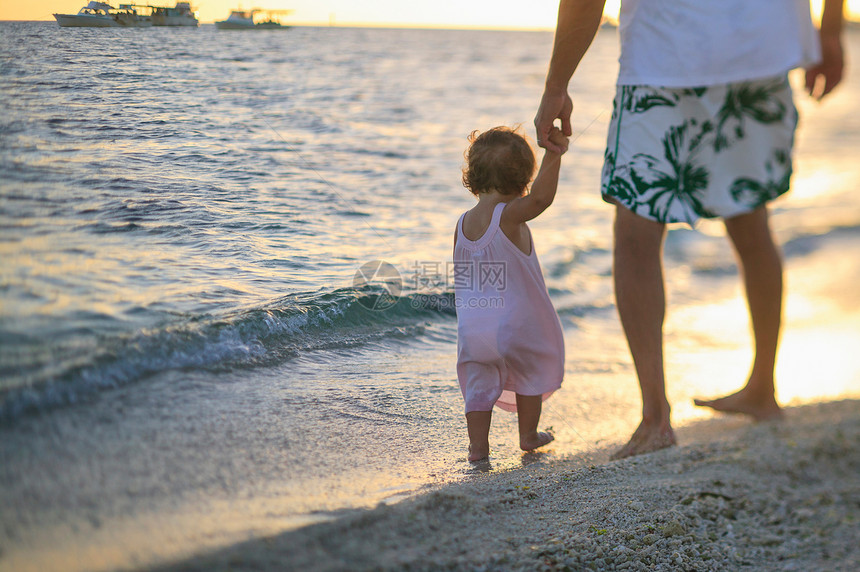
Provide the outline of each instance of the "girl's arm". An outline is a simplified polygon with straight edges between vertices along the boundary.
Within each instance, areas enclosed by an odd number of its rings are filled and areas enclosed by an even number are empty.
[[[524,196],[513,200],[507,204],[502,213],[500,222],[505,226],[521,224],[536,217],[549,207],[555,197],[558,185],[561,157],[561,153],[547,149],[544,154],[538,173],[532,185],[530,193]],[[549,137],[562,153],[567,150],[568,141],[557,128],[553,128]]]
[[[559,8],[553,51],[547,76],[544,93],[534,121],[537,133],[538,146],[560,151],[548,138],[555,118],[561,120],[563,133],[569,137],[572,133],[570,121],[573,105],[567,91],[569,81],[579,63],[594,39],[602,18],[605,0],[561,0]]]

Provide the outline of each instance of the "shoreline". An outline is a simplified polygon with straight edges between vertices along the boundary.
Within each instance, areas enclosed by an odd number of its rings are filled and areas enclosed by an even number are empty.
[[[632,496],[679,477],[666,466],[700,467],[706,460],[724,458],[737,465],[741,450],[729,446],[738,438],[749,451],[759,439],[769,439],[773,450],[806,464],[821,455],[808,447],[800,453],[776,438],[799,424],[822,438],[830,426],[856,419],[846,432],[858,443],[858,406],[857,298],[846,285],[857,282],[857,266],[838,263],[860,249],[854,233],[830,239],[819,255],[790,258],[785,332],[778,369],[779,401],[788,405],[789,419],[773,436],[737,417],[716,417],[691,405],[694,396],[720,395],[728,380],[742,377],[750,355],[745,343],[711,328],[716,323],[729,333],[745,328],[743,300],[731,291],[736,280],[717,282],[710,304],[685,299],[667,319],[667,359],[675,381],[668,390],[681,447],[629,461],[605,462],[635,427],[639,404],[630,398],[636,391],[619,323],[592,319],[575,338],[578,354],[589,358],[569,364],[577,382],[545,407],[544,426],[555,425],[557,441],[544,455],[523,455],[506,436],[516,435],[515,416],[499,416],[494,431],[494,473],[467,475],[465,433],[440,423],[405,433],[392,423],[349,423],[307,436],[301,448],[291,447],[294,436],[283,423],[293,405],[277,400],[279,369],[250,381],[231,374],[215,383],[203,373],[177,372],[108,392],[83,406],[60,409],[4,429],[0,457],[0,572],[33,570],[386,569],[533,569],[543,566],[527,546],[546,553],[549,569],[580,568],[622,545],[629,561],[617,554],[601,567],[646,566],[698,569],[747,567],[768,569],[797,560],[820,565],[823,552],[807,543],[821,526],[759,539],[763,544],[738,545],[739,524],[728,516],[703,528],[707,536],[661,537],[673,508],[736,512],[749,509],[731,504],[736,494],[705,487],[712,480],[730,481],[704,474],[690,506],[663,489],[651,504]],[[857,486],[845,487],[850,512],[832,517],[860,538]],[[857,552],[839,553],[844,542],[825,539],[838,562],[826,561],[826,569],[860,569]],[[594,505],[607,514],[558,537],[554,529]],[[806,515],[826,522],[830,504],[803,505],[804,498],[822,494],[807,487],[794,496]],[[460,420],[460,396],[454,401],[439,399],[434,410],[439,418]],[[373,444],[343,455],[327,447],[344,442],[348,432]],[[587,485],[589,495],[571,499],[544,486],[546,480],[566,486]],[[447,361],[447,347],[420,354],[421,367]],[[657,560],[674,542],[683,566]],[[747,474],[742,498],[754,498],[760,484]],[[399,356],[389,366],[397,371],[422,371]],[[856,453],[836,442],[844,458],[860,474]],[[653,555],[634,544],[653,532]],[[737,535],[715,549],[710,534],[721,542],[729,524]],[[330,408],[308,408],[305,419],[330,415]],[[444,367],[431,375],[440,388],[447,387]],[[767,515],[789,510],[775,505],[760,507]],[[816,410],[836,407],[834,422]],[[377,535],[364,536],[357,529],[383,527]],[[464,495],[470,509],[465,513],[455,505]],[[447,528],[463,517],[471,528]],[[830,399],[854,399],[842,407],[826,402]],[[541,504],[548,504],[573,505],[553,512]],[[768,529],[753,518],[742,526]],[[326,544],[328,537],[358,546]],[[340,373],[320,380],[334,386]],[[770,482],[770,473],[759,471],[759,481]],[[608,502],[611,495],[625,499],[623,504]],[[675,268],[676,280],[691,279]],[[520,524],[486,523],[487,518]],[[416,505],[411,518],[401,511]],[[640,514],[629,507],[643,502]],[[781,457],[774,466],[787,471]],[[403,533],[391,536],[386,527]]]
[[[812,448],[798,452],[775,437],[799,424],[818,436],[853,416],[854,424],[845,432],[859,443],[858,419],[857,300],[847,285],[856,282],[857,267],[837,264],[831,254],[851,258],[860,246],[853,234],[828,244],[825,255],[793,258],[787,271],[791,284],[786,302],[786,329],[778,370],[780,403],[787,404],[789,418],[775,436],[741,418],[717,416],[691,406],[693,396],[719,395],[727,380],[742,377],[750,356],[744,343],[710,331],[714,322],[736,332],[744,328],[743,300],[730,291],[735,280],[718,283],[711,305],[686,300],[669,317],[667,359],[675,381],[669,388],[680,448],[608,464],[608,457],[634,429],[639,407],[630,398],[635,388],[617,322],[591,321],[577,337],[578,352],[593,361],[575,362],[576,390],[559,394],[545,410],[544,425],[556,425],[557,442],[546,454],[524,455],[505,436],[516,435],[515,416],[499,417],[494,432],[494,472],[467,476],[464,431],[405,435],[392,424],[349,424],[309,436],[308,447],[293,450],[282,420],[290,408],[272,400],[279,377],[277,369],[250,385],[229,377],[214,385],[207,376],[179,372],[105,393],[91,403],[38,416],[5,431],[0,453],[0,502],[5,512],[0,527],[0,572],[33,570],[386,569],[491,569],[580,568],[622,545],[629,561],[616,554],[602,568],[634,569],[649,556],[647,568],[730,569],[741,567],[768,569],[800,559],[800,570],[821,567],[821,551],[806,544],[792,557],[793,534],[805,542],[822,528],[799,528],[780,543],[780,532],[741,547],[735,537],[713,549],[710,533],[721,543],[728,524],[739,537],[738,523],[727,516],[694,538],[660,536],[673,508],[739,512],[735,494],[704,486],[714,480],[732,481],[704,474],[689,506],[662,488],[652,503],[632,497],[680,477],[666,467],[699,466],[709,459],[724,458],[737,465],[740,450],[729,446],[739,438],[747,451],[764,437],[786,457],[818,460]],[[346,465],[324,448],[343,441],[346,431],[355,431],[379,446],[353,450]],[[857,484],[845,488],[852,512],[834,516],[860,538]],[[595,514],[592,505],[606,513],[558,537],[556,529],[578,513]],[[838,562],[826,561],[826,569],[860,569],[858,553],[833,551]],[[825,521],[831,505],[803,505],[804,488],[797,498],[803,513]],[[545,481],[590,489],[572,500],[546,486]],[[460,419],[460,399],[436,403],[438,415]],[[315,481],[294,467],[315,450]],[[759,486],[749,475],[738,485],[750,499]],[[856,453],[837,443],[855,471],[860,474]],[[656,558],[678,552],[683,565],[662,563]],[[656,549],[649,555],[640,544],[649,533]],[[789,510],[776,505],[760,508],[767,515]],[[419,371],[397,357],[398,370]],[[818,410],[836,407],[833,422]],[[471,508],[465,512],[455,505],[463,496]],[[753,518],[743,525],[758,530],[763,524]],[[329,415],[326,408],[313,408],[307,414]],[[364,528],[382,527],[378,533],[362,536]],[[464,517],[468,527],[447,529]],[[634,515],[630,503],[642,502],[643,509]],[[407,506],[416,506],[413,516],[403,516]],[[696,496],[700,491],[733,497]],[[547,560],[534,559],[533,545]],[[342,537],[347,546],[326,543]],[[519,524],[486,523],[490,518]],[[626,501],[610,503],[612,494]],[[546,503],[563,506],[549,511]]]
[[[233,569],[334,570],[438,569],[475,570],[606,569],[627,570],[664,569],[711,570],[738,568],[757,570],[857,569],[860,565],[860,478],[860,450],[860,400],[843,400],[786,408],[786,421],[754,424],[736,417],[719,417],[678,428],[680,446],[623,460],[608,462],[609,448],[547,463],[540,454],[524,454],[524,467],[499,473],[478,474],[462,482],[440,485],[394,504],[334,513],[334,520],[247,542],[171,564],[146,569],[160,572]]]

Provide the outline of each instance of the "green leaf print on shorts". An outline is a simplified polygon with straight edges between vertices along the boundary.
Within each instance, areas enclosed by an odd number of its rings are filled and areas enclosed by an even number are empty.
[[[622,93],[622,106],[624,110],[633,113],[643,113],[655,107],[672,107],[676,106],[679,100],[679,95],[672,93],[666,93],[662,90],[651,88],[644,86],[624,86]]]
[[[765,168],[769,178],[763,181],[742,177],[735,180],[730,189],[731,194],[735,201],[747,205],[750,209],[754,209],[788,191],[792,172],[790,152],[784,149],[777,149],[774,153],[773,159],[766,162]],[[773,176],[780,173],[778,177]]]
[[[705,211],[699,196],[707,187],[710,174],[707,169],[696,161],[699,147],[703,139],[700,133],[692,137],[688,136],[689,131],[697,128],[695,120],[669,129],[662,141],[664,154],[662,158],[642,153],[635,155],[629,166],[630,177],[636,190],[638,203],[648,206],[650,216],[658,220],[665,220],[680,207],[683,212],[692,212],[684,219],[690,223],[698,217],[694,214]],[[709,132],[709,126],[705,125],[701,130]]]
[[[731,145],[734,140],[742,139],[745,134],[744,125],[746,117],[763,124],[783,122],[787,110],[785,104],[774,95],[786,88],[785,81],[775,81],[768,85],[756,84],[743,84],[737,87],[729,87],[724,102],[717,114],[717,122],[714,149],[718,152]]]

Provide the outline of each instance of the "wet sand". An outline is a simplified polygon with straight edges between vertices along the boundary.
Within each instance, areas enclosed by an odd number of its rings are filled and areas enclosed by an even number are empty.
[[[621,461],[608,461],[610,450],[593,451],[570,459],[549,461],[542,454],[524,454],[522,468],[503,472],[477,473],[464,482],[433,487],[398,503],[338,513],[332,521],[245,543],[158,568],[161,572],[185,570],[556,570],[584,568],[614,570],[812,570],[857,570],[860,566],[860,450],[860,400],[846,400],[788,408],[785,422],[752,424],[738,417],[721,417],[692,424],[678,431],[681,446]]]

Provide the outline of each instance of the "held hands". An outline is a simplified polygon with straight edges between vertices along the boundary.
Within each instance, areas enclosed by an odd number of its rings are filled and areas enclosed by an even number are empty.
[[[550,133],[554,130],[558,130],[553,124],[556,119],[561,119],[561,135],[569,137],[572,133],[570,119],[573,108],[572,102],[566,90],[559,88],[554,89],[548,88],[543,95],[539,108],[534,121],[536,129],[538,146],[563,155],[567,148],[567,141],[565,137],[565,144],[563,149],[551,140]]]
[[[569,138],[558,127],[552,126],[545,141],[549,143],[544,146],[548,152],[555,152],[562,156],[568,149],[569,145]]]

